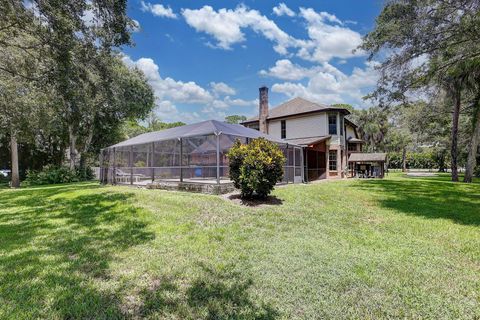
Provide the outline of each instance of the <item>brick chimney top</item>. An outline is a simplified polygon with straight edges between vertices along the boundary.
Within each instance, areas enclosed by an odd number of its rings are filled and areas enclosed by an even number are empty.
[[[263,86],[259,88],[259,131],[263,133],[268,133],[268,128],[267,121],[269,108],[268,103],[268,87],[264,86]]]

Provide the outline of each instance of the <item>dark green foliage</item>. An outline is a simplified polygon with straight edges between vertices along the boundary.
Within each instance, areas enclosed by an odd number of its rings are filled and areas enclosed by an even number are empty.
[[[258,138],[246,145],[242,144],[237,140],[227,155],[229,160],[230,168],[230,178],[234,183],[235,187],[241,190],[242,197],[246,198],[250,198],[255,195],[260,198],[264,198],[270,194],[276,183],[280,181],[283,177],[283,167],[285,163],[285,158],[282,152],[277,145],[263,138]]]
[[[434,152],[408,152],[406,156],[406,163],[407,169],[441,169],[441,163],[439,163],[438,158]],[[394,169],[402,169],[402,153],[400,152],[388,153],[389,164],[389,168]]]
[[[225,117],[225,122],[232,124],[238,124],[243,121],[247,120],[247,117],[242,115],[230,115]]]
[[[72,170],[67,167],[63,166],[46,166],[40,171],[35,171],[31,170],[27,171],[27,175],[25,181],[26,184],[31,185],[41,185],[50,184],[67,183],[93,180],[94,176],[93,171],[89,168],[85,168],[81,169],[79,168]]]

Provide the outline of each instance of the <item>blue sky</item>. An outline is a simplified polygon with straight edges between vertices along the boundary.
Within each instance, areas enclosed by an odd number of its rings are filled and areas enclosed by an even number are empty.
[[[349,103],[357,107],[366,107],[370,104],[360,99],[374,87],[376,79],[373,62],[367,62],[365,54],[359,50],[352,52],[359,44],[363,35],[373,28],[375,18],[381,10],[381,1],[270,1],[167,1],[131,0],[128,4],[128,15],[139,24],[133,35],[135,46],[123,48],[125,63],[143,70],[155,91],[158,115],[165,121],[182,121],[190,123],[207,119],[221,119],[230,114],[254,115],[257,111],[258,88],[266,84],[270,89],[270,107],[294,97],[299,96],[324,104]]]

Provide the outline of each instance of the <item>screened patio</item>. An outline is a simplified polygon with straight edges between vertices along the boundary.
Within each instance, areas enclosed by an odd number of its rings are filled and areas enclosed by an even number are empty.
[[[284,169],[284,176],[283,183],[297,183],[303,181],[303,153],[300,146],[289,144],[285,141],[263,134],[256,130],[247,128],[240,125],[223,123],[219,121],[211,120],[156,132],[146,133],[111,146],[102,150],[100,162],[101,162],[100,178],[102,183],[136,185],[148,186],[153,183],[164,182],[168,183],[223,184],[231,184],[229,177],[229,167],[227,153],[237,139],[244,143],[248,143],[252,139],[263,137],[277,144],[283,152],[287,160]]]

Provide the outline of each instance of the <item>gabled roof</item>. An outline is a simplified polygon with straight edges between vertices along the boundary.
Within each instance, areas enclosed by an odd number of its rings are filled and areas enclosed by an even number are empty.
[[[118,147],[142,144],[146,143],[196,136],[215,134],[223,134],[249,138],[256,138],[263,137],[274,142],[286,144],[287,142],[281,139],[265,134],[253,129],[247,128],[238,124],[230,124],[215,120],[209,120],[201,122],[154,132],[145,133],[124,141],[109,147]]]
[[[335,107],[327,105],[315,103],[299,97],[293,99],[283,103],[269,110],[269,114],[267,119],[272,119],[291,116],[321,111],[326,111],[335,110],[342,111],[346,114],[349,114],[349,112],[346,108]],[[258,116],[255,116],[243,122],[243,123],[247,123],[251,122],[258,121]]]
[[[387,154],[385,153],[352,153],[347,161],[352,162],[385,162]]]

